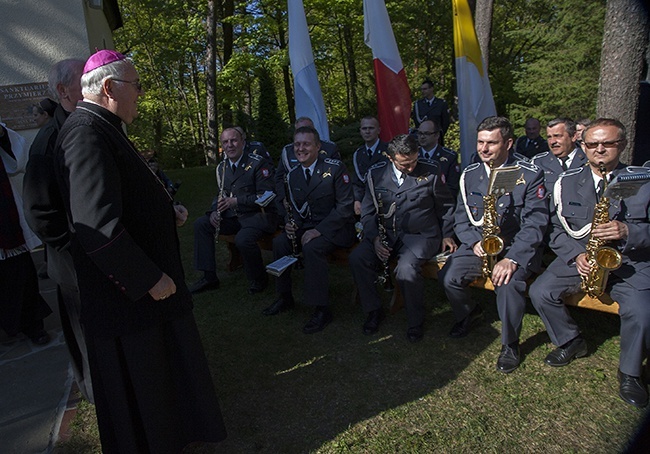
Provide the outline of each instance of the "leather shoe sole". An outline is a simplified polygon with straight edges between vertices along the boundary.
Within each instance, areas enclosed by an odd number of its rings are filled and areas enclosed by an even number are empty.
[[[191,285],[188,289],[192,294],[196,294],[204,292],[209,290],[218,289],[220,285],[220,281],[218,279],[213,281],[209,281],[203,278]]]
[[[510,373],[516,369],[520,364],[520,355],[519,346],[503,345],[496,366],[497,371],[504,373]]]
[[[331,312],[327,311],[320,311],[315,313],[312,317],[303,328],[303,333],[308,334],[313,334],[322,331],[333,319]]]
[[[412,343],[416,343],[420,341],[423,337],[423,329],[420,325],[416,327],[412,327],[407,330],[407,339]]]
[[[618,377],[620,385],[619,388],[619,396],[626,402],[638,408],[645,408],[648,404],[648,395],[647,388],[640,378],[635,377],[622,373],[619,369],[618,373]]]
[[[294,301],[290,300],[288,301],[282,298],[280,298],[271,305],[263,310],[261,314],[268,316],[272,316],[291,309],[294,307]]]
[[[584,339],[580,338],[577,338],[570,343],[566,348],[557,348],[547,355],[545,359],[545,363],[553,367],[562,367],[567,365],[574,359],[586,356],[588,352],[587,345]]]
[[[368,314],[366,321],[363,326],[363,333],[366,335],[370,335],[375,334],[378,330],[380,322],[383,320],[384,316],[382,312],[378,310],[372,311]]]
[[[481,307],[477,305],[463,320],[454,324],[449,334],[450,337],[454,338],[458,338],[465,337],[470,331],[473,324],[479,320],[483,318],[483,311]]]

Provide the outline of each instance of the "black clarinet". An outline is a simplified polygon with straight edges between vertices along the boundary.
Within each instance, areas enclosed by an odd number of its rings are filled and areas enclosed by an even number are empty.
[[[297,230],[297,225],[294,218],[293,209],[292,205],[288,198],[289,197],[289,193],[288,172],[284,178],[284,182],[285,194],[284,203],[285,209],[287,213],[287,217],[290,224]],[[295,263],[294,268],[299,269],[303,269],[304,267],[302,260],[301,254],[298,253],[297,240],[295,233],[291,235],[287,234],[291,242],[292,250],[292,256],[296,258],[297,262]]]
[[[383,288],[386,292],[392,292],[394,288],[390,271],[390,257],[385,261],[384,261],[381,273],[379,274],[375,283],[382,284]],[[380,242],[383,247],[388,248],[389,244],[387,234],[385,223],[386,218],[379,213],[383,207],[383,201],[380,194],[377,204],[378,229]]]

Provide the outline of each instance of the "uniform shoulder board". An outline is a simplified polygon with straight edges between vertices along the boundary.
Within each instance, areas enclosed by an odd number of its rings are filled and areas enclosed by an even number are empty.
[[[254,153],[249,153],[248,156],[249,159],[253,159],[259,161],[261,161],[262,160],[262,156],[258,154]]]
[[[302,167],[301,165],[297,165],[295,166],[288,171],[287,174],[288,175],[296,171]]]
[[[340,167],[341,161],[336,159],[330,158],[325,158],[324,161],[325,163],[335,165]],[[323,152],[322,149],[321,152]]]
[[[484,163],[481,162],[479,163],[473,163],[469,165],[465,168],[463,172],[469,172],[474,170],[478,168]]]
[[[650,173],[650,168],[649,168],[645,166],[626,166],[625,170],[630,173]]]
[[[249,143],[251,147],[255,146],[259,146],[257,147],[264,145],[261,142],[257,141],[250,141],[247,143]]]
[[[532,172],[537,172],[539,171],[539,167],[532,163],[528,161],[526,161],[520,160],[515,163],[522,168],[523,168]]]
[[[567,170],[563,172],[559,175],[559,179],[564,178],[570,176],[576,175],[582,172],[585,167],[586,166],[580,166],[582,167]]]
[[[530,159],[522,154],[517,152],[513,152],[512,154],[514,158],[520,161],[530,162]]]
[[[441,147],[441,151],[451,155],[453,156],[457,156],[457,152],[454,151],[450,149],[445,147]]]
[[[537,154],[530,159],[530,162],[534,164],[537,159],[540,159],[545,157],[549,155],[550,152],[549,151],[545,151]]]
[[[389,163],[386,161],[379,161],[368,168],[368,172],[369,171],[381,168],[386,166]]]
[[[436,167],[436,168],[439,167],[439,164],[437,160],[432,159],[418,158],[418,163],[420,163],[431,166]]]

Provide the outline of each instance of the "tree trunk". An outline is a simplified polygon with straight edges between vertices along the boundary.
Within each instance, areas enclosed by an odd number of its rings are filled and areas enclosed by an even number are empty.
[[[352,102],[352,112],[353,118],[357,119],[359,115],[359,105],[357,93],[358,78],[357,74],[354,51],[352,29],[349,24],[345,24],[343,29],[346,49],[346,54],[348,61],[348,66],[350,81],[350,91]]]
[[[494,0],[476,0],[476,12],[474,16],[475,28],[482,56],[485,63],[485,69],[487,72],[489,58],[489,54],[491,35],[491,29],[493,13],[493,6]]]
[[[232,57],[234,42],[234,34],[232,22],[228,21],[226,22],[222,22],[223,40],[223,66],[225,67]],[[232,126],[234,124],[233,117],[232,107],[229,102],[224,101],[222,104],[222,124],[223,128]],[[234,14],[234,0],[224,0],[223,6],[224,6],[223,18],[231,18]],[[232,97],[225,97],[229,99]]]
[[[647,12],[639,0],[608,0],[605,21],[602,51],[597,110],[597,116],[619,119],[626,127],[628,132],[628,145],[621,156],[621,161],[627,163],[632,162],[632,151],[634,147],[636,123],[636,116],[639,98],[639,83],[644,59],[648,44],[648,19]]]
[[[296,119],[295,110],[295,106],[293,94],[291,78],[289,70],[288,48],[286,34],[282,19],[282,12],[278,9],[276,12],[275,18],[278,28],[278,38],[280,50],[287,53],[287,57],[282,67],[283,77],[285,96],[286,98],[290,124],[293,125]]]
[[[208,6],[206,40],[206,58],[207,62],[206,75],[207,111],[206,111],[208,130],[208,136],[207,145],[204,153],[206,165],[215,165],[218,157],[219,141],[217,113],[216,78],[217,38],[217,15],[216,0],[208,0]]]

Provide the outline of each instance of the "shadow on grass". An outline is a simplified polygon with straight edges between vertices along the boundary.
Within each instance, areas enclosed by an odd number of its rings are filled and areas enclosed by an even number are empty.
[[[476,357],[499,337],[499,333],[491,324],[497,311],[487,310],[487,321],[476,329],[477,335],[455,341],[446,336],[454,318],[443,295],[435,282],[427,282],[427,301],[437,301],[428,307],[430,313],[426,320],[424,340],[417,344],[410,344],[406,338],[405,311],[387,317],[375,336],[363,336],[361,328],[364,318],[360,305],[352,302],[352,282],[347,269],[332,267],[331,298],[336,319],[322,333],[304,335],[300,329],[310,316],[310,309],[300,305],[291,312],[272,317],[261,316],[261,310],[274,299],[272,288],[261,295],[243,297],[247,283],[241,272],[221,273],[222,289],[196,297],[195,314],[203,335],[205,347],[215,379],[230,437],[218,447],[221,452],[311,452],[356,424],[415,402],[453,381]],[[294,271],[294,289],[300,289],[302,284],[299,272]]]

